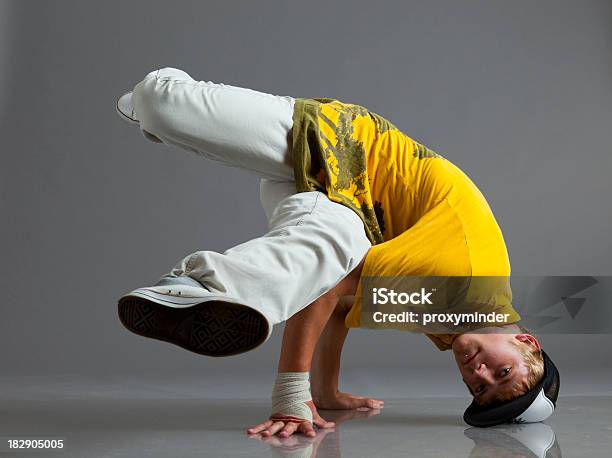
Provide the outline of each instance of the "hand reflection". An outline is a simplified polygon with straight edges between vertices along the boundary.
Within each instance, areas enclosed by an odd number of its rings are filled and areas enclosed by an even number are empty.
[[[323,415],[327,419],[336,423],[336,428],[318,429],[315,437],[308,437],[301,434],[283,438],[276,436],[272,436],[264,437],[259,434],[252,434],[247,437],[259,440],[271,446],[275,454],[283,457],[300,458],[316,458],[319,451],[324,451],[325,457],[340,457],[340,441],[338,427],[343,422],[356,419],[364,419],[380,414],[380,409],[359,408],[355,410],[325,410]]]

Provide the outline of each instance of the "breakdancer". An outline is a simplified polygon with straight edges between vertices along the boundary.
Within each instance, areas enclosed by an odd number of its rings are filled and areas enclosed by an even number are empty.
[[[363,279],[367,277],[440,276],[476,277],[483,276],[509,277],[510,267],[502,234],[483,195],[469,178],[448,160],[405,135],[393,123],[361,106],[327,98],[299,98],[280,96],[210,81],[198,81],[182,70],[167,67],[149,73],[117,102],[117,111],[127,120],[138,125],[145,138],[196,153],[218,163],[245,169],[260,177],[260,198],[270,230],[265,234],[222,252],[198,251],[188,254],[153,284],[124,294],[117,303],[120,320],[130,330],[142,336],[163,340],[206,356],[229,356],[254,349],[267,340],[274,325],[286,321],[270,419],[246,430],[253,434],[288,436],[297,431],[314,436],[314,427],[333,426],[318,414],[317,409],[381,408],[383,401],[339,392],[338,384],[341,351],[349,327],[363,327]],[[475,399],[463,415],[466,422],[477,427],[512,421],[541,421],[553,412],[559,387],[559,374],[536,338],[518,326],[520,316],[512,309],[509,288],[503,287],[464,293],[462,300],[491,307],[509,317],[502,325],[481,327],[475,332],[426,334],[440,350],[452,350],[462,378]]]

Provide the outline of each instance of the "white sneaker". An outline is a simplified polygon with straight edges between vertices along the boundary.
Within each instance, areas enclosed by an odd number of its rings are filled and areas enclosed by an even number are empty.
[[[133,106],[132,101],[132,92],[128,92],[120,97],[117,101],[116,106],[116,110],[119,115],[125,120],[133,124],[139,124],[139,121],[136,117]],[[153,142],[159,143],[163,143],[159,138],[141,128],[142,135],[147,139]]]
[[[132,102],[132,92],[128,92],[120,97],[117,101],[116,105],[116,109],[120,116],[127,121],[134,124],[139,124],[139,120],[136,118]]]
[[[226,296],[214,295],[204,287],[181,284],[166,284],[139,288],[121,297],[118,302],[118,312],[121,323],[129,330],[139,335],[168,342],[199,354],[218,357],[234,355],[250,351],[265,342],[271,334],[272,327],[267,318],[260,312],[248,306],[234,302]]]

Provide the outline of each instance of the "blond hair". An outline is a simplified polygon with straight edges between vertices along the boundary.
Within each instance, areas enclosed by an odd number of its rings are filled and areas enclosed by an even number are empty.
[[[540,348],[536,348],[523,342],[517,341],[514,343],[518,346],[518,350],[522,356],[528,371],[526,386],[527,391],[531,390],[539,383],[543,376],[544,372],[544,362],[542,352]],[[533,335],[529,330],[521,326],[519,326],[522,332],[528,334]]]

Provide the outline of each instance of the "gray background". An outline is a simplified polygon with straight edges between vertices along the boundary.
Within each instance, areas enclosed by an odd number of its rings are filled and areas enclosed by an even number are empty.
[[[179,391],[223,395],[268,396],[279,350],[282,325],[265,346],[245,355],[218,360],[201,357],[164,343],[141,338],[122,328],[116,316],[116,299],[127,291],[150,284],[183,256],[198,249],[223,250],[263,233],[266,228],[255,176],[208,162],[190,153],[147,142],[136,128],[123,122],[114,111],[115,100],[153,69],[169,66],[181,68],[198,78],[296,97],[331,97],[363,105],[391,120],[408,135],[449,158],[475,181],[487,198],[505,234],[514,273],[521,275],[612,275],[610,236],[612,225],[610,129],[612,125],[612,4],[608,1],[357,1],[345,2],[229,1],[121,2],[0,0],[0,131],[2,157],[0,202],[2,251],[0,349],[3,379],[44,396],[36,381],[43,376],[65,384],[76,378],[126,383],[135,377],[173,380]],[[465,394],[449,353],[438,352],[426,338],[396,332],[351,331],[343,358],[344,385],[377,396]],[[542,335],[543,345],[562,370],[565,394],[609,393],[611,336]]]

